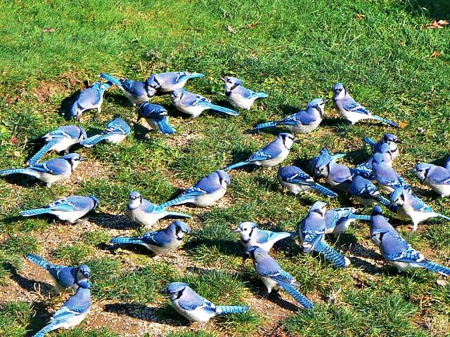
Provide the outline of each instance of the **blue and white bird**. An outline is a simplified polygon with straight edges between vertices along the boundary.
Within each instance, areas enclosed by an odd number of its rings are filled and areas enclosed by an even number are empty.
[[[351,169],[352,174],[357,174],[363,176],[364,178],[376,181],[373,172],[373,156],[366,161]],[[389,151],[389,145],[385,143],[378,149],[382,152],[377,152],[377,154],[381,156],[381,161],[386,165],[392,168],[392,155]]]
[[[55,215],[59,219],[63,221],[68,221],[73,224],[79,219],[85,215],[99,204],[99,200],[94,196],[81,196],[75,195],[65,198],[59,199],[47,205],[42,208],[26,210],[20,212],[20,216],[21,215],[25,217],[46,214],[50,214]]]
[[[417,175],[421,182],[426,184],[442,197],[450,196],[450,172],[444,167],[426,163],[418,163],[412,171]]]
[[[405,239],[401,237],[395,229],[390,225],[388,221],[374,221],[376,220],[370,222],[370,235],[375,244],[379,246],[382,255],[384,259],[393,264],[397,268],[399,272],[405,271],[412,268],[424,268],[446,276],[450,276],[450,268],[445,267],[435,263],[425,258],[423,254],[414,249]]]
[[[261,248],[268,252],[269,252],[275,243],[281,240],[289,237],[296,236],[296,233],[282,232],[275,232],[267,230],[263,230],[258,228],[256,223],[252,222],[242,222],[234,231],[240,234],[241,238],[241,243],[246,247],[256,246]]]
[[[82,127],[74,125],[66,125],[59,128],[48,133],[42,137],[46,143],[33,157],[28,160],[27,164],[32,165],[39,161],[46,153],[50,151],[61,152],[66,151],[72,146],[82,141],[87,138],[86,132]]]
[[[326,196],[331,197],[337,197],[338,195],[334,192],[323,186],[317,183],[305,172],[299,168],[295,166],[285,166],[279,168],[277,177],[281,185],[286,188],[292,193],[296,195],[303,192],[314,190]]]
[[[131,127],[120,117],[117,117],[110,121],[107,125],[105,130],[101,134],[95,135],[84,140],[79,143],[86,147],[90,147],[104,140],[109,143],[116,144],[122,142],[131,131]]]
[[[143,102],[139,107],[138,112],[138,120],[144,118],[150,126],[154,129],[158,129],[164,134],[173,134],[176,132],[173,128],[169,123],[168,113],[166,109],[162,106],[157,104],[152,104],[147,102]]]
[[[151,251],[155,255],[164,254],[177,248],[181,243],[185,235],[190,233],[190,227],[185,223],[181,221],[174,221],[165,228],[157,231],[145,232],[142,236],[134,237],[120,237],[112,238],[109,242],[115,244],[140,245],[145,247]]]
[[[326,259],[331,262],[337,267],[342,268],[346,267],[350,264],[350,260],[330,246],[325,242],[326,224],[325,217],[326,211],[326,203],[319,201],[313,204],[309,210],[307,217],[300,222],[299,227],[299,236],[301,241],[301,245],[305,253],[311,253],[314,251],[321,253],[323,253]]]
[[[91,307],[91,301],[90,282],[80,282],[76,293],[67,300],[62,307],[53,314],[48,325],[36,333],[33,337],[43,337],[49,332],[58,329],[69,329],[78,325],[82,322],[89,312]]]
[[[97,109],[97,113],[100,114],[101,112],[101,106],[103,102],[103,98],[104,92],[112,85],[108,81],[107,83],[95,82],[92,86],[80,92],[73,104],[70,111],[71,117],[75,119],[79,119],[84,111],[93,109]]]
[[[185,218],[190,218],[191,216],[187,214],[167,211],[164,207],[154,204],[147,200],[143,198],[141,194],[136,191],[132,191],[129,195],[129,201],[127,205],[127,214],[131,220],[135,221],[146,228],[152,227],[155,223],[161,219],[166,217]]]
[[[15,174],[23,174],[32,176],[44,182],[49,188],[54,183],[61,180],[70,178],[70,177],[80,162],[86,160],[85,158],[76,153],[69,153],[60,158],[52,159],[40,163],[36,163],[25,168],[7,169],[0,171],[0,176]]]
[[[231,182],[230,176],[222,170],[216,170],[216,171],[204,178],[203,178],[192,187],[184,191],[181,195],[174,199],[161,204],[160,207],[164,208],[175,205],[179,205],[187,203],[190,203],[200,207],[207,207],[212,205],[226,194],[227,187]]]
[[[277,165],[284,161],[288,157],[291,148],[296,139],[292,134],[288,133],[280,133],[275,140],[270,143],[261,149],[251,155],[247,160],[233,164],[223,169],[227,171],[243,166],[248,165],[253,165],[265,167],[272,167]]]
[[[381,189],[391,193],[397,188],[404,187],[402,188],[410,189],[410,187],[404,179],[390,166],[384,162],[382,153],[376,153],[373,155],[372,166],[372,173],[373,177],[377,180],[379,184]]]
[[[399,153],[399,149],[397,144],[402,142],[398,137],[393,134],[389,133],[386,133],[381,140],[377,142],[371,138],[367,137],[363,138],[363,141],[371,147],[372,153],[376,153],[378,152],[380,153],[389,152],[391,155],[392,160],[394,160],[398,157]],[[384,145],[387,144],[389,148],[385,149],[382,149],[383,145]]]
[[[370,221],[369,225],[372,230],[373,228],[371,237],[372,241],[378,246],[380,246],[379,233],[389,231],[394,236],[399,236],[399,234],[395,228],[390,225],[388,218],[384,217],[382,208],[378,205],[375,205],[372,210],[370,217]]]
[[[381,195],[381,194],[377,187],[369,180],[359,175],[355,175],[352,180],[349,190],[350,194],[366,208],[371,205],[375,203],[379,203],[385,206],[389,206],[391,203],[388,199]]]
[[[244,313],[249,310],[249,306],[217,306],[212,303],[195,292],[187,283],[179,282],[171,282],[167,288],[167,293],[169,293],[172,303],[176,311],[189,320],[204,323],[208,322],[213,316],[239,313]]]
[[[444,166],[449,172],[450,170],[450,157],[448,158],[447,159],[445,163]]]
[[[347,91],[342,83],[336,83],[333,88],[333,100],[337,110],[342,117],[348,120],[353,124],[363,119],[373,119],[391,125],[389,126],[398,127],[398,124],[394,122],[384,118],[374,115],[364,107],[353,99]]]
[[[318,98],[308,102],[306,110],[302,110],[294,114],[285,117],[283,120],[263,123],[255,126],[255,130],[259,131],[260,130],[266,128],[271,128],[279,126],[283,127],[293,133],[308,133],[316,129],[320,124],[324,117],[324,108],[327,100]]]
[[[337,235],[346,232],[351,224],[353,222],[357,220],[367,221],[371,220],[369,215],[356,214],[356,209],[352,207],[346,207],[344,208],[337,208],[331,209],[326,211],[325,216],[325,221],[326,227],[325,234],[332,234]]]
[[[313,309],[313,303],[305,296],[297,290],[300,285],[292,275],[282,269],[278,262],[273,258],[262,248],[256,246],[252,246],[247,249],[244,259],[251,257],[253,261],[255,269],[261,279],[265,285],[269,294],[272,292],[273,287],[277,286],[283,289],[305,308],[308,309]]]
[[[347,166],[336,163],[336,160],[345,156],[344,154],[337,154],[331,155],[326,148],[323,148],[318,156],[312,159],[310,163],[311,170],[315,178],[323,177],[330,186],[337,189],[341,191],[348,192],[350,185],[352,181],[352,172]]]
[[[153,74],[147,79],[147,83],[159,93],[163,94],[171,92],[176,89],[183,88],[187,81],[190,79],[202,77],[205,75],[200,73],[178,72],[165,72],[163,73]]]
[[[81,282],[85,282],[89,281],[90,275],[90,269],[86,264],[82,264],[77,267],[65,266],[56,265],[51,263],[42,257],[34,254],[27,254],[26,257],[27,259],[40,267],[48,271],[48,272],[52,278],[58,293],[61,293],[70,288],[76,290]]]
[[[250,110],[256,99],[263,98],[267,98],[268,94],[261,92],[255,92],[242,86],[242,80],[234,77],[229,76],[220,79],[224,82],[225,94],[226,94],[230,103],[236,108],[241,109],[245,109]]]
[[[450,222],[450,217],[434,212],[431,207],[427,205],[419,198],[408,190],[404,188],[398,188],[390,194],[390,198],[391,202],[397,206],[396,211],[399,216],[407,219],[411,219],[413,226],[412,233],[417,229],[419,223],[427,220],[427,219],[436,217],[444,219]]]
[[[186,90],[183,88],[179,88],[172,91],[171,96],[172,101],[175,106],[179,111],[189,115],[193,118],[198,116],[204,111],[210,109],[229,115],[233,116],[237,116],[238,112],[228,108],[213,104],[210,100],[200,95],[195,94]]]
[[[119,79],[109,74],[105,73],[101,73],[100,76],[120,88],[124,94],[130,101],[134,106],[143,102],[150,100],[156,93],[156,89],[155,89],[149,85],[149,80],[143,81],[135,81],[128,79],[123,78]]]

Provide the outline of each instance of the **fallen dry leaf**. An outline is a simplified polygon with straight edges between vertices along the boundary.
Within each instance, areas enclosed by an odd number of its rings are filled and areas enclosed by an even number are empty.
[[[52,33],[56,32],[56,29],[54,28],[43,28],[42,31],[44,33]]]
[[[399,121],[398,124],[399,128],[403,129],[404,128],[408,125],[408,123],[404,121]]]
[[[232,26],[231,25],[227,25],[227,30],[232,33],[235,34],[236,32]]]
[[[431,56],[432,57],[437,57],[441,56],[441,53],[438,51],[434,51]]]
[[[365,15],[360,13],[359,13],[355,15],[355,17],[357,20],[361,20],[365,19]]]
[[[251,23],[246,25],[247,30],[248,29],[251,29],[257,26],[258,24],[258,22],[254,22],[256,23]]]
[[[450,25],[450,21],[446,20],[435,20],[431,23],[429,24],[425,24],[424,23],[423,28],[437,29],[441,29],[448,25]]]

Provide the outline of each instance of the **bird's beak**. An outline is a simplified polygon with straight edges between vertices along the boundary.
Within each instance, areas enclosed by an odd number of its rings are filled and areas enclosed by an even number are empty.
[[[404,142],[400,139],[398,139],[394,142],[398,143],[402,143]]]
[[[79,161],[80,160],[81,161],[85,161],[88,159],[85,157],[80,157]]]
[[[300,140],[296,138],[293,140],[293,143],[300,144]]]
[[[238,233],[242,231],[238,228],[237,228],[232,231]]]
[[[325,99],[324,98],[323,103],[327,103],[329,100],[330,99]]]
[[[226,79],[224,78],[220,78],[222,81],[226,82]]]

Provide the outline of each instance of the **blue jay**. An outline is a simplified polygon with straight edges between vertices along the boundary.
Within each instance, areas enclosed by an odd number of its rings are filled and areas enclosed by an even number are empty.
[[[447,159],[445,163],[444,166],[449,172],[450,170],[450,157],[448,158]]]
[[[279,133],[276,139],[263,148],[252,154],[247,160],[233,164],[223,169],[227,171],[243,166],[248,165],[255,165],[265,167],[270,167],[275,166],[279,164],[285,160],[289,154],[292,146],[296,139],[292,134],[286,133]]]
[[[20,212],[21,215],[25,217],[38,215],[45,214],[50,214],[54,215],[59,219],[63,221],[67,220],[68,221],[73,224],[80,218],[96,207],[99,203],[98,199],[92,195],[87,197],[85,196],[79,196],[75,195],[57,200],[47,205],[42,208],[26,210]]]
[[[246,306],[217,306],[212,303],[195,292],[187,283],[179,282],[171,282],[167,288],[167,293],[169,293],[172,303],[177,312],[186,318],[191,321],[196,321],[204,323],[209,321],[213,317],[217,315],[222,315],[247,312],[250,309]]]
[[[169,93],[176,89],[184,87],[184,86],[188,80],[194,78],[203,77],[204,75],[200,73],[176,72],[163,72],[165,73],[153,74],[147,79],[147,83],[159,93]]]
[[[325,178],[327,183],[331,186],[344,192],[348,192],[350,185],[352,181],[352,174],[349,168],[345,165],[337,164],[335,159],[341,158],[345,156],[344,154],[339,154],[331,155],[326,148],[321,150],[319,155],[311,160],[310,166],[315,178],[321,177]]]
[[[151,251],[155,255],[164,254],[175,249],[179,246],[185,235],[190,233],[190,227],[185,223],[181,221],[173,221],[169,226],[164,229],[144,233],[142,236],[136,237],[118,237],[110,239],[110,243],[119,244],[123,244],[140,245],[145,247]]]
[[[91,301],[90,282],[80,282],[76,293],[67,300],[62,307],[53,314],[48,325],[47,325],[32,337],[43,337],[49,332],[58,329],[69,329],[81,323],[89,312],[91,307]]]
[[[373,173],[373,156],[350,171],[355,175],[356,174],[363,176],[365,179],[376,180]],[[382,152],[377,152],[380,156],[382,162],[386,165],[392,168],[392,155],[389,151],[389,145],[385,143],[378,149]]]
[[[195,94],[186,90],[183,88],[179,88],[172,91],[171,96],[172,101],[176,108],[180,111],[191,116],[193,118],[198,116],[205,110],[211,109],[228,115],[237,116],[238,114],[236,111],[220,106],[214,104],[208,99],[200,95]]]
[[[372,166],[372,173],[373,177],[377,180],[383,190],[385,190],[391,194],[396,188],[402,187],[410,189],[409,185],[406,182],[394,169],[383,161],[383,157],[381,153],[376,153],[373,155]]]
[[[320,97],[309,102],[306,110],[302,110],[294,114],[285,117],[283,120],[264,123],[256,125],[255,130],[260,130],[266,128],[270,128],[280,126],[287,128],[290,132],[295,133],[308,133],[314,130],[319,126],[321,122],[324,117],[324,108],[327,100],[321,99]]]
[[[309,175],[299,168],[295,166],[285,166],[279,168],[278,173],[278,179],[281,185],[286,188],[291,192],[296,195],[302,192],[310,190],[315,190],[320,193],[326,196],[331,197],[337,197],[336,193],[317,183],[312,179]]]
[[[390,225],[388,221],[381,221],[381,219],[373,219],[370,224],[370,235],[375,244],[379,246],[383,258],[397,267],[398,271],[401,272],[415,267],[420,268],[424,268],[450,277],[450,268],[442,266],[428,260],[419,252],[410,246],[408,242],[398,234],[398,232]],[[379,210],[374,210],[374,213],[377,214]]]
[[[222,170],[218,170],[203,178],[192,187],[184,191],[179,197],[161,204],[160,207],[165,208],[174,205],[178,205],[187,203],[191,203],[197,206],[204,207],[211,206],[226,194],[227,187],[231,182],[230,176]]]
[[[337,235],[347,231],[352,222],[358,220],[369,221],[371,217],[367,215],[355,214],[356,210],[352,207],[346,207],[344,208],[337,208],[331,209],[326,211],[325,216],[325,223],[326,225],[325,234],[332,234]]]
[[[349,190],[350,194],[366,208],[371,205],[377,202],[385,206],[389,206],[391,203],[388,199],[381,195],[377,187],[369,180],[359,175],[355,175],[350,186]]]
[[[261,92],[255,92],[242,86],[242,80],[234,77],[225,77],[220,79],[225,82],[224,84],[225,92],[227,96],[230,103],[236,108],[245,109],[250,110],[256,99],[263,98],[267,98],[268,94]]]
[[[0,171],[0,176],[3,176],[13,174],[23,174],[32,176],[44,182],[49,188],[54,183],[60,180],[70,178],[71,175],[80,162],[85,160],[87,160],[76,153],[69,153],[60,158],[53,159],[40,163],[36,163],[26,168],[8,169]]]
[[[388,221],[388,218],[384,217],[382,209],[379,205],[375,205],[370,216],[370,220],[371,238],[374,243],[379,247],[381,242],[379,236],[380,232],[384,232],[389,231],[394,236],[399,236],[399,233],[392,227]]]
[[[149,79],[143,82],[130,80],[131,79],[119,79],[109,74],[105,73],[101,73],[100,76],[120,88],[124,94],[130,101],[134,106],[143,102],[147,101],[156,94],[156,89],[155,89],[149,85]]]
[[[392,161],[393,160],[397,158],[399,154],[399,150],[397,145],[398,143],[402,143],[402,141],[394,135],[389,133],[386,133],[381,140],[377,142],[371,138],[367,137],[363,138],[363,141],[371,147],[372,153],[377,153],[377,152],[381,153],[388,152],[391,154]],[[389,145],[388,146],[387,150],[382,150],[382,146],[385,144]]]
[[[92,86],[80,92],[80,93],[74,102],[71,108],[70,115],[75,119],[79,119],[84,111],[93,109],[97,109],[99,115],[100,114],[102,105],[104,92],[112,85],[108,81],[107,83],[95,82]]]
[[[277,286],[284,289],[287,292],[306,309],[313,309],[313,304],[307,297],[300,293],[297,289],[300,285],[292,275],[282,269],[278,262],[267,253],[263,248],[252,246],[247,249],[244,259],[251,257],[253,261],[255,269],[261,279],[267,288],[268,293],[271,293],[273,287]]]
[[[116,144],[122,142],[131,131],[131,127],[120,117],[117,117],[111,121],[107,124],[106,128],[101,134],[95,135],[84,140],[80,144],[86,147],[90,147],[104,140],[109,143]]]
[[[140,106],[138,110],[138,120],[145,118],[147,122],[151,127],[155,129],[159,129],[163,134],[173,134],[176,132],[169,123],[168,113],[166,109],[160,105],[156,104],[152,104],[147,102],[143,102]]]
[[[159,205],[154,204],[147,200],[142,197],[140,193],[136,191],[132,191],[129,196],[129,201],[127,207],[127,213],[131,220],[135,221],[144,226],[148,228],[152,226],[159,220],[166,217],[186,218],[190,218],[191,216],[183,213],[169,212],[164,208]]]
[[[419,198],[413,194],[407,189],[403,188],[398,188],[390,194],[390,198],[391,202],[397,206],[397,214],[402,217],[411,219],[413,226],[412,233],[418,228],[418,224],[430,218],[437,217],[450,221],[450,218],[444,215],[434,212],[431,207],[427,205]]]
[[[353,124],[363,119],[374,119],[387,124],[394,127],[398,127],[397,123],[391,121],[378,116],[374,115],[364,107],[357,102],[350,96],[342,83],[336,83],[333,88],[333,100],[337,110],[342,117],[347,119]]]
[[[437,193],[442,197],[450,196],[450,171],[443,167],[431,164],[425,163],[418,163],[413,170],[422,183],[424,183],[433,189]]]
[[[314,251],[324,254],[325,258],[336,266],[342,268],[346,267],[350,264],[350,260],[346,257],[328,245],[325,241],[326,223],[325,219],[326,209],[326,203],[318,201],[311,206],[311,207],[306,218],[301,221],[299,225],[299,235],[304,253],[310,253]]]
[[[85,282],[89,281],[90,275],[90,269],[86,264],[82,264],[77,267],[63,266],[53,264],[48,261],[42,257],[34,254],[27,254],[26,258],[40,267],[48,271],[54,282],[57,292],[60,293],[64,292],[66,289],[71,288],[76,290],[81,282]]]
[[[275,243],[283,239],[296,235],[297,234],[285,232],[275,232],[267,230],[263,230],[258,228],[256,223],[252,222],[243,222],[233,231],[240,233],[241,237],[241,242],[244,246],[248,248],[252,246],[256,246],[261,248],[268,252],[269,252]]]
[[[33,157],[28,160],[27,164],[32,165],[39,161],[46,153],[50,151],[61,152],[68,150],[72,146],[82,141],[87,138],[86,131],[81,127],[74,125],[66,125],[48,133],[42,137],[46,142],[46,143]]]

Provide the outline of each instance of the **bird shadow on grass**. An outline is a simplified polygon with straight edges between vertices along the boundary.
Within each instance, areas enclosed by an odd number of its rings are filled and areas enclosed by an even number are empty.
[[[89,218],[89,221],[94,223],[99,226],[109,229],[121,229],[125,230],[130,229],[137,229],[140,227],[132,221],[127,217],[122,215],[116,215],[96,212],[96,215]]]
[[[450,16],[450,2],[447,0],[412,0],[405,3],[407,8],[406,9],[413,14],[416,14],[421,16],[424,15],[431,19],[448,19]]]
[[[37,293],[41,296],[47,297],[52,296],[56,294],[55,287],[52,285],[44,282],[28,279],[18,274],[16,269],[12,265],[8,265],[8,270],[11,274],[10,278],[15,282],[23,289],[31,293]]]
[[[62,116],[66,119],[65,120],[69,121],[73,119],[73,117],[71,114],[71,108],[81,91],[82,90],[78,90],[71,95],[63,99],[57,111],[58,115]]]
[[[184,244],[183,249],[190,251],[194,251],[198,248],[202,246],[209,248],[215,248],[222,254],[230,256],[238,256],[238,257],[243,255],[243,251],[242,246],[238,243],[234,241],[227,240],[221,239],[212,239],[201,237],[194,237],[188,241]]]

